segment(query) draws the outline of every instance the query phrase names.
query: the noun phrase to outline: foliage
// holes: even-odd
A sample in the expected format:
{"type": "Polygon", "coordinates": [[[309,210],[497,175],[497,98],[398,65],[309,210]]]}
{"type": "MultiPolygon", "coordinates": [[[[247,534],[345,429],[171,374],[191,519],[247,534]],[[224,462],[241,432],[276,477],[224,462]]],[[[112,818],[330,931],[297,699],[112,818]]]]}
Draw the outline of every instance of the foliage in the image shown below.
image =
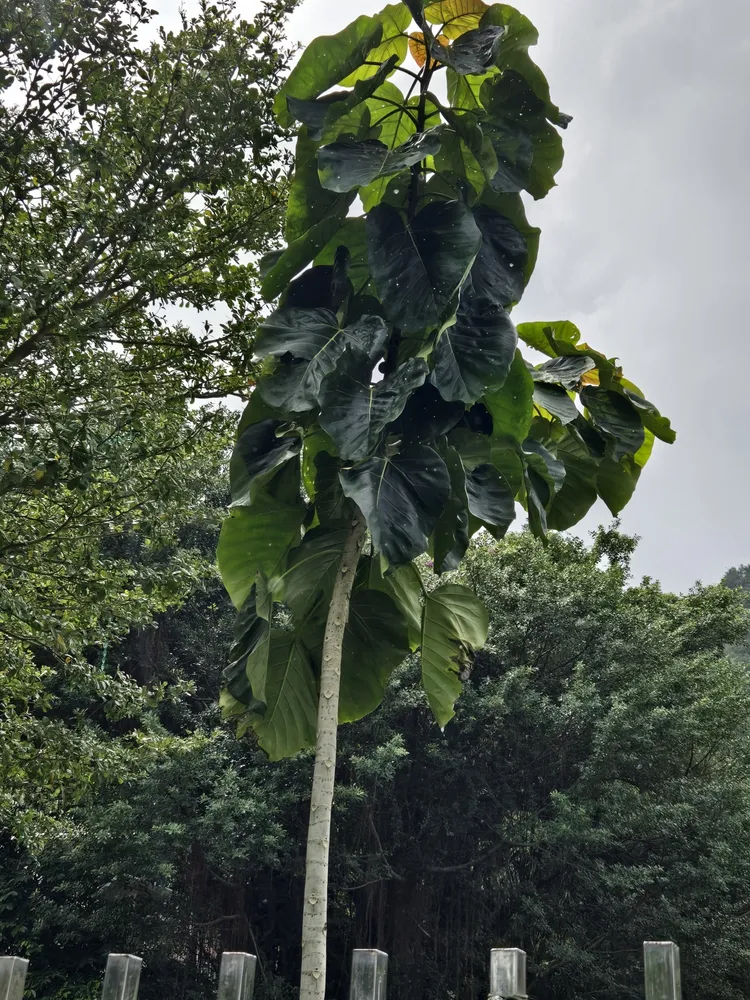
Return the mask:
{"type": "MultiPolygon", "coordinates": [[[[747,980],[747,840],[750,829],[750,690],[746,673],[721,653],[746,627],[739,598],[722,587],[699,587],[681,597],[664,593],[652,582],[626,586],[631,539],[602,531],[591,549],[554,535],[545,550],[525,533],[498,544],[472,544],[462,578],[488,604],[490,625],[487,647],[476,657],[453,720],[442,733],[434,726],[415,657],[392,673],[381,709],[355,727],[342,727],[332,863],[330,996],[347,995],[347,956],[352,945],[383,948],[392,956],[388,990],[396,1000],[422,993],[485,997],[489,948],[504,944],[525,947],[530,955],[530,993],[542,1000],[595,996],[601,1000],[641,998],[640,942],[645,938],[673,938],[682,946],[685,1000],[711,995],[741,1000],[747,980]]],[[[78,999],[98,978],[106,950],[128,949],[148,957],[141,988],[145,1000],[166,995],[192,1000],[210,991],[220,950],[252,950],[260,956],[259,990],[263,999],[291,997],[298,966],[304,835],[311,763],[308,752],[270,766],[254,743],[211,733],[218,720],[208,707],[222,665],[205,645],[220,640],[231,624],[212,591],[195,595],[184,609],[162,617],[160,628],[112,653],[132,675],[157,681],[177,672],[197,680],[198,698],[158,710],[170,727],[199,733],[155,760],[148,775],[109,789],[77,812],[69,831],[32,855],[3,851],[0,924],[1,950],[31,954],[39,998],[52,998],[63,981],[76,985],[78,999]]]]}
{"type": "MultiPolygon", "coordinates": [[[[311,42],[274,100],[281,124],[299,123],[296,158],[286,214],[286,247],[267,254],[261,264],[265,297],[279,300],[255,342],[263,371],[240,425],[232,466],[232,507],[219,544],[219,568],[240,615],[232,670],[222,699],[226,714],[253,728],[272,759],[291,754],[315,741],[316,679],[328,604],[347,526],[363,514],[372,541],[355,585],[355,600],[379,604],[382,627],[369,623],[373,696],[341,704],[340,721],[359,718],[377,706],[387,673],[411,650],[422,587],[412,560],[429,551],[438,574],[458,567],[474,532],[483,527],[500,539],[514,519],[516,501],[527,508],[531,530],[540,537],[578,522],[600,495],[615,514],[628,502],[656,437],[674,440],[670,425],[612,361],[586,345],[571,322],[513,325],[508,312],[520,299],[533,270],[540,232],[527,223],[521,191],[542,199],[554,185],[563,155],[559,131],[571,121],[551,101],[545,77],[527,54],[537,34],[526,18],[508,4],[391,3],[374,17],[362,15],[340,33],[311,42]],[[273,607],[289,600],[301,565],[310,601],[292,613],[296,639],[276,633],[273,607]],[[519,337],[550,360],[531,365],[516,349],[519,337]],[[419,73],[403,65],[410,38],[419,73]],[[439,77],[447,82],[447,99],[437,97],[439,77]],[[399,71],[407,81],[405,94],[393,81],[399,71]],[[398,577],[411,581],[406,600],[398,577]],[[365,212],[351,214],[358,195],[365,212]]],[[[426,686],[440,725],[452,718],[463,665],[484,639],[483,612],[473,596],[447,587],[426,601],[420,624],[426,686]],[[440,617],[430,614],[437,601],[444,607],[440,617]]],[[[342,685],[359,668],[344,647],[342,685]]]]}
{"type": "MultiPolygon", "coordinates": [[[[728,570],[722,581],[725,586],[740,592],[743,599],[744,606],[750,611],[750,566],[742,565],[728,570]]],[[[745,663],[750,663],[750,628],[745,637],[730,647],[731,653],[745,663]]]]}
{"type": "Polygon", "coordinates": [[[267,3],[252,23],[236,18],[232,3],[206,4],[176,32],[162,32],[145,48],[140,41],[155,13],[138,1],[18,3],[0,26],[0,630],[3,648],[0,700],[3,745],[0,821],[19,837],[41,836],[53,815],[106,773],[123,774],[133,750],[111,742],[107,729],[128,728],[168,690],[129,681],[106,660],[109,644],[183,599],[213,572],[211,557],[184,540],[185,525],[216,521],[214,486],[224,461],[230,417],[226,410],[193,405],[196,399],[246,391],[253,377],[252,342],[257,323],[257,271],[248,258],[276,236],[287,166],[270,102],[288,61],[281,30],[292,1],[267,3]],[[223,311],[200,334],[183,323],[181,309],[223,311]]]}

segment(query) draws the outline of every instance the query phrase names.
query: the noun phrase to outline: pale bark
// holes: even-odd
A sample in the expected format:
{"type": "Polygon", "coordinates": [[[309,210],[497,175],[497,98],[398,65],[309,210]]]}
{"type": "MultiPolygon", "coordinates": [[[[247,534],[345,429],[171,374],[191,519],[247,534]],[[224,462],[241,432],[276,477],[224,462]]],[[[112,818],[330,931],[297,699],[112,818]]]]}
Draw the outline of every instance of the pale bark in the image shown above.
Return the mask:
{"type": "Polygon", "coordinates": [[[352,525],[344,548],[331,599],[323,644],[317,726],[316,752],[308,832],[302,934],[302,958],[300,1000],[325,1000],[329,845],[336,762],[339,697],[343,642],[356,570],[365,532],[364,520],[358,514],[352,525]]]}

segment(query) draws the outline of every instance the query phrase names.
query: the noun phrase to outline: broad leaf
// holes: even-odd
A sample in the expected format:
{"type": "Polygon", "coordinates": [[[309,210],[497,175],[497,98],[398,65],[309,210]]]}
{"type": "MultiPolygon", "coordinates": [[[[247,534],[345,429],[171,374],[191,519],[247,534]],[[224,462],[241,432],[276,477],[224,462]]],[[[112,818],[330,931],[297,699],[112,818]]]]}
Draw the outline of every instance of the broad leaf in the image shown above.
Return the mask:
{"type": "Polygon", "coordinates": [[[343,192],[334,193],[321,185],[318,173],[318,152],[320,144],[311,140],[303,129],[297,140],[294,173],[288,196],[285,226],[285,238],[290,245],[306,235],[311,229],[327,220],[335,218],[342,219],[346,216],[349,207],[354,199],[354,195],[343,192]]]}
{"type": "Polygon", "coordinates": [[[473,650],[481,648],[486,642],[488,630],[488,616],[485,607],[468,588],[457,584],[444,584],[427,595],[423,615],[422,646],[422,683],[439,726],[443,729],[454,715],[454,704],[461,691],[460,673],[470,663],[473,650]]]}
{"type": "Polygon", "coordinates": [[[568,429],[556,444],[557,458],[565,465],[565,477],[562,486],[553,499],[547,518],[548,528],[556,530],[567,530],[579,522],[588,512],[597,500],[597,478],[599,470],[598,461],[594,459],[580,438],[573,432],[568,429]]]}
{"type": "Polygon", "coordinates": [[[446,400],[472,404],[486,394],[499,390],[505,382],[515,355],[517,340],[515,328],[507,312],[493,300],[476,295],[469,289],[462,293],[455,323],[440,335],[433,353],[434,369],[431,379],[446,400]]]}
{"type": "Polygon", "coordinates": [[[452,446],[442,447],[442,455],[449,473],[450,481],[450,495],[434,531],[433,551],[434,569],[437,574],[454,571],[458,568],[468,548],[469,542],[469,525],[465,470],[459,454],[452,446]]]}
{"type": "Polygon", "coordinates": [[[394,174],[436,153],[440,147],[441,130],[436,128],[413,136],[405,143],[392,150],[379,140],[370,139],[362,141],[346,138],[321,147],[318,153],[318,166],[320,181],[324,189],[342,193],[372,183],[376,178],[394,174]]]}
{"type": "Polygon", "coordinates": [[[341,468],[341,460],[325,452],[321,452],[316,456],[315,463],[316,467],[315,488],[315,508],[319,521],[324,524],[350,517],[354,514],[351,502],[343,493],[341,486],[339,475],[341,468]]]}
{"type": "Polygon", "coordinates": [[[525,286],[525,276],[528,259],[527,241],[510,220],[487,207],[479,206],[473,212],[475,221],[482,235],[482,244],[471,272],[471,278],[475,294],[490,299],[505,308],[521,300],[525,286]]]}
{"type": "Polygon", "coordinates": [[[274,252],[265,258],[272,256],[273,261],[262,279],[261,290],[264,299],[269,302],[278,297],[292,279],[313,261],[318,253],[326,246],[340,227],[346,212],[346,206],[339,214],[333,214],[315,225],[302,236],[295,240],[280,254],[274,252]]]}
{"type": "Polygon", "coordinates": [[[569,390],[576,389],[583,375],[597,367],[593,359],[583,356],[564,356],[551,359],[533,370],[532,375],[535,382],[558,384],[569,390]]]}
{"type": "Polygon", "coordinates": [[[265,693],[266,713],[252,722],[259,743],[273,762],[291,756],[300,750],[314,745],[317,719],[317,695],[315,677],[307,651],[295,634],[285,631],[271,630],[266,670],[265,693]]]}
{"type": "Polygon", "coordinates": [[[324,526],[313,528],[306,533],[302,543],[290,552],[286,569],[276,585],[280,587],[280,599],[291,609],[296,627],[300,626],[320,604],[327,609],[334,582],[340,566],[344,546],[350,530],[349,523],[334,522],[324,526]]]}
{"type": "Polygon", "coordinates": [[[486,27],[470,30],[464,33],[451,45],[444,45],[437,41],[431,46],[431,53],[434,58],[450,67],[460,76],[479,75],[483,73],[493,64],[500,41],[504,33],[504,28],[490,25],[486,27]]]}
{"type": "Polygon", "coordinates": [[[486,395],[484,402],[493,419],[493,437],[509,437],[521,444],[528,435],[533,414],[533,398],[534,382],[521,355],[517,350],[506,380],[502,388],[486,395]]]}
{"type": "Polygon", "coordinates": [[[641,468],[631,455],[626,455],[621,461],[616,462],[609,458],[603,459],[599,467],[597,477],[597,487],[599,494],[613,515],[617,516],[631,499],[641,474],[641,468]]]}
{"type": "Polygon", "coordinates": [[[423,386],[416,390],[410,397],[398,426],[397,433],[405,440],[410,442],[433,443],[454,429],[465,415],[464,405],[460,402],[446,402],[432,383],[426,382],[423,386]]]}
{"type": "Polygon", "coordinates": [[[372,384],[370,380],[371,367],[360,352],[347,349],[339,360],[335,370],[322,381],[320,396],[320,423],[334,441],[341,457],[349,461],[361,461],[374,451],[385,428],[400,416],[411,393],[423,383],[428,372],[427,362],[419,358],[410,360],[380,382],[372,384]]]}
{"type": "Polygon", "coordinates": [[[268,620],[258,614],[256,603],[256,587],[254,586],[237,615],[234,628],[233,641],[229,654],[229,661],[224,673],[225,684],[232,697],[247,707],[249,711],[260,713],[265,711],[265,690],[254,691],[247,672],[248,657],[260,651],[266,661],[270,636],[270,626],[268,620]]]}
{"type": "Polygon", "coordinates": [[[609,439],[611,447],[611,457],[616,464],[626,455],[634,455],[644,443],[644,428],[638,412],[628,397],[613,390],[587,386],[580,393],[581,399],[597,428],[609,439]]]}
{"type": "Polygon", "coordinates": [[[528,438],[523,445],[525,469],[524,473],[527,499],[527,507],[530,528],[537,537],[544,538],[548,530],[547,514],[556,495],[563,486],[565,478],[565,466],[547,449],[538,442],[528,438]]]}
{"type": "Polygon", "coordinates": [[[572,423],[579,415],[579,411],[565,389],[561,386],[535,381],[533,398],[536,404],[542,407],[564,424],[572,423]]]}
{"type": "Polygon", "coordinates": [[[305,510],[301,505],[284,505],[274,498],[263,495],[250,507],[235,507],[223,522],[218,545],[217,557],[222,580],[234,604],[238,609],[243,606],[255,582],[256,574],[260,569],[268,578],[276,577],[288,550],[299,542],[305,510]]]}
{"type": "Polygon", "coordinates": [[[488,10],[488,6],[481,0],[440,0],[425,6],[424,11],[425,18],[429,23],[442,25],[444,34],[451,39],[457,38],[466,32],[479,27],[482,17],[488,10]]]}
{"type": "Polygon", "coordinates": [[[258,491],[278,467],[300,452],[301,440],[297,433],[290,433],[289,425],[275,419],[267,419],[246,426],[239,436],[230,461],[231,506],[250,506],[258,491]]]}
{"type": "Polygon", "coordinates": [[[448,442],[459,454],[465,469],[472,470],[491,461],[491,437],[470,430],[464,427],[458,427],[449,434],[448,442]]]}
{"type": "Polygon", "coordinates": [[[349,617],[344,637],[339,712],[339,722],[354,722],[374,711],[381,703],[389,677],[393,671],[411,652],[407,621],[391,596],[379,590],[357,589],[352,596],[349,617]]]}
{"type": "Polygon", "coordinates": [[[440,151],[435,160],[435,170],[445,173],[452,173],[466,178],[478,194],[482,192],[487,182],[493,178],[498,169],[498,162],[490,140],[486,137],[473,114],[456,114],[445,108],[442,113],[452,128],[444,132],[440,151]]]}
{"type": "Polygon", "coordinates": [[[656,407],[638,393],[626,388],[626,395],[638,411],[642,424],[658,438],[666,443],[675,443],[676,435],[668,418],[662,416],[656,407]]]}
{"type": "Polygon", "coordinates": [[[368,213],[367,232],[370,267],[380,296],[390,320],[406,334],[434,328],[440,325],[472,265],[481,244],[481,236],[469,209],[460,202],[432,203],[420,211],[410,223],[395,209],[382,203],[368,213]]]}
{"type": "Polygon", "coordinates": [[[344,493],[356,503],[364,515],[376,550],[393,566],[404,565],[427,550],[429,539],[448,498],[450,487],[448,472],[443,461],[434,449],[424,445],[414,445],[393,456],[375,457],[341,472],[340,477],[344,493]]]}
{"type": "Polygon", "coordinates": [[[466,474],[466,490],[469,512],[484,524],[500,530],[492,532],[495,537],[502,537],[506,532],[515,518],[515,502],[513,492],[504,478],[492,464],[483,464],[466,474]]]}
{"type": "Polygon", "coordinates": [[[295,356],[294,360],[280,364],[274,372],[259,381],[258,390],[266,401],[274,407],[295,412],[302,412],[313,409],[317,404],[322,379],[335,368],[336,362],[347,346],[352,346],[365,352],[373,363],[382,352],[387,338],[387,328],[381,317],[365,316],[349,327],[341,328],[334,313],[323,309],[308,310],[289,308],[278,310],[262,325],[256,344],[259,353],[279,356],[289,353],[295,356]]]}
{"type": "MultiPolygon", "coordinates": [[[[400,65],[406,57],[407,47],[406,33],[411,21],[411,13],[403,2],[388,5],[374,17],[382,26],[382,36],[379,45],[367,53],[366,63],[381,63],[387,60],[394,60],[394,65],[400,65]]],[[[340,83],[345,86],[352,86],[358,81],[371,78],[377,71],[376,67],[369,65],[362,65],[340,83]]]]}
{"type": "Polygon", "coordinates": [[[407,623],[411,651],[420,645],[421,639],[423,584],[419,571],[414,563],[410,563],[389,572],[387,576],[382,575],[379,557],[371,557],[369,561],[368,587],[372,590],[381,590],[393,599],[407,623]]]}
{"type": "Polygon", "coordinates": [[[363,15],[335,35],[318,37],[309,44],[276,97],[274,107],[278,120],[283,127],[288,127],[293,122],[286,101],[288,96],[305,100],[315,98],[350,75],[361,66],[371,51],[380,44],[383,36],[383,23],[376,18],[363,15]]]}

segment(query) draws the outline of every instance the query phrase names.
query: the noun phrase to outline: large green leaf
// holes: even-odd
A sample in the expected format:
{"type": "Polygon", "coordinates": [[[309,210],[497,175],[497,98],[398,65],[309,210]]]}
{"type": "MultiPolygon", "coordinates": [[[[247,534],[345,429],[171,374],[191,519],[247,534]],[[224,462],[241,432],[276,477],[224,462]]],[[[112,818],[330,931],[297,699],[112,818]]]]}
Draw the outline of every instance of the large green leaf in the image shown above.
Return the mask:
{"type": "Polygon", "coordinates": [[[534,383],[530,373],[519,351],[517,351],[506,380],[502,388],[486,395],[484,402],[493,418],[493,437],[509,437],[520,444],[525,440],[528,435],[533,414],[533,397],[534,383]]]}
{"type": "Polygon", "coordinates": [[[471,278],[475,294],[488,298],[504,308],[521,300],[524,289],[528,254],[527,240],[509,219],[485,206],[477,206],[473,211],[475,221],[482,235],[482,244],[471,272],[471,278]]]}
{"type": "Polygon", "coordinates": [[[285,228],[285,236],[288,243],[293,244],[314,227],[328,219],[345,217],[355,195],[345,192],[334,192],[327,190],[321,185],[318,173],[318,151],[321,144],[310,139],[304,128],[297,139],[295,161],[295,169],[288,195],[285,228]]]}
{"type": "Polygon", "coordinates": [[[344,546],[350,530],[350,523],[334,522],[308,530],[301,544],[290,552],[286,568],[278,582],[280,598],[290,608],[297,628],[302,624],[319,605],[327,609],[335,578],[340,566],[344,546]]]}
{"type": "Polygon", "coordinates": [[[369,559],[368,587],[372,590],[381,590],[393,599],[407,623],[409,635],[410,647],[412,651],[420,645],[421,637],[423,585],[420,573],[413,562],[392,570],[385,577],[381,571],[379,558],[376,556],[369,559]]]}
{"type": "Polygon", "coordinates": [[[390,320],[404,332],[411,333],[434,328],[440,325],[474,261],[481,244],[481,235],[468,208],[460,202],[433,203],[420,211],[412,221],[406,221],[397,210],[386,204],[377,205],[367,216],[367,233],[370,267],[380,296],[390,320]]]}
{"type": "MultiPolygon", "coordinates": [[[[666,443],[675,443],[676,435],[668,418],[662,416],[656,407],[638,393],[626,388],[626,395],[638,411],[642,424],[658,438],[666,443]]],[[[622,380],[624,385],[626,380],[622,380]]]]}
{"type": "Polygon", "coordinates": [[[468,502],[466,488],[466,475],[459,453],[452,446],[444,446],[441,450],[450,478],[450,492],[448,500],[435,528],[432,548],[435,572],[440,574],[457,570],[468,548],[469,538],[468,502]]]}
{"type": "Polygon", "coordinates": [[[448,498],[450,487],[448,472],[443,461],[434,449],[424,445],[414,445],[393,456],[374,457],[349,469],[342,470],[340,476],[344,493],[356,503],[366,518],[375,548],[393,566],[403,565],[427,550],[428,542],[448,498]]]}
{"type": "Polygon", "coordinates": [[[397,433],[407,442],[433,443],[454,429],[465,415],[464,403],[458,402],[446,402],[432,383],[427,382],[410,396],[403,414],[397,425],[397,433]]]}
{"type": "Polygon", "coordinates": [[[294,633],[272,629],[266,668],[265,691],[266,712],[263,716],[253,719],[252,724],[260,744],[273,762],[291,756],[300,750],[314,745],[317,719],[317,695],[315,678],[307,650],[294,633]]]}
{"type": "Polygon", "coordinates": [[[288,550],[299,542],[305,509],[301,504],[285,505],[276,498],[262,495],[249,507],[235,507],[223,522],[218,545],[217,557],[222,580],[234,604],[238,609],[243,606],[255,582],[256,574],[260,569],[268,578],[276,577],[288,550]]]}
{"type": "Polygon", "coordinates": [[[437,41],[431,47],[432,57],[449,67],[460,76],[483,74],[493,63],[502,37],[504,33],[504,28],[491,25],[474,29],[462,33],[452,45],[445,45],[437,41]]]}
{"type": "Polygon", "coordinates": [[[623,394],[608,389],[586,386],[580,393],[581,399],[596,426],[610,442],[611,459],[616,463],[626,455],[634,455],[644,443],[645,436],[643,424],[637,410],[629,398],[623,394]]]}
{"type": "Polygon", "coordinates": [[[436,153],[440,147],[442,129],[437,128],[414,135],[403,144],[392,150],[384,143],[376,139],[369,139],[360,141],[347,137],[321,147],[318,152],[318,169],[321,186],[327,190],[342,193],[370,184],[377,178],[395,174],[436,153]]]}
{"type": "Polygon", "coordinates": [[[564,425],[577,419],[579,412],[574,402],[570,397],[565,389],[561,386],[534,381],[534,401],[538,406],[542,407],[555,417],[564,425]]]}
{"type": "Polygon", "coordinates": [[[462,401],[471,405],[486,394],[499,390],[505,382],[515,355],[517,340],[515,328],[507,312],[495,301],[474,294],[469,288],[462,293],[455,323],[441,333],[433,353],[434,368],[431,379],[447,401],[462,401]]]}
{"type": "Polygon", "coordinates": [[[291,126],[292,118],[287,106],[287,96],[305,100],[315,98],[350,75],[361,66],[371,51],[380,44],[383,36],[383,23],[376,18],[363,15],[335,35],[318,37],[309,44],[276,97],[274,107],[279,122],[285,127],[291,126]]]}
{"type": "Polygon", "coordinates": [[[599,465],[597,476],[597,490],[613,516],[617,516],[631,499],[641,474],[642,468],[631,455],[627,455],[618,462],[614,461],[610,458],[604,458],[599,465]]]}
{"type": "Polygon", "coordinates": [[[267,419],[245,426],[238,438],[230,462],[230,483],[232,506],[249,506],[255,498],[259,489],[265,484],[278,467],[300,452],[302,440],[296,432],[290,432],[289,425],[275,419],[267,419]]]}
{"type": "Polygon", "coordinates": [[[383,320],[376,316],[365,316],[349,326],[342,329],[335,314],[328,310],[286,308],[276,311],[262,326],[256,343],[259,354],[280,356],[289,353],[295,356],[293,361],[281,363],[274,372],[259,381],[258,390],[266,401],[274,407],[302,413],[317,406],[322,379],[335,368],[337,360],[349,345],[365,352],[373,363],[382,352],[387,339],[387,328],[383,320]]]}
{"type": "Polygon", "coordinates": [[[597,500],[597,480],[599,465],[578,435],[567,428],[565,433],[558,441],[556,446],[557,458],[565,465],[565,477],[562,486],[553,499],[547,518],[548,528],[556,530],[567,530],[579,522],[588,512],[597,500]]]}
{"type": "MultiPolygon", "coordinates": [[[[485,187],[477,206],[489,209],[508,221],[521,236],[525,245],[525,259],[522,265],[524,284],[528,284],[535,268],[538,254],[541,230],[529,224],[521,195],[516,193],[496,193],[485,187]]],[[[506,259],[511,272],[515,273],[522,256],[522,251],[513,234],[508,231],[503,237],[499,248],[501,257],[506,259]]],[[[520,293],[510,301],[517,302],[520,298],[520,293]]],[[[473,274],[476,287],[478,282],[473,274]]],[[[482,230],[482,224],[477,220],[478,224],[482,230]]]]}
{"type": "Polygon", "coordinates": [[[254,585],[243,606],[238,613],[235,622],[233,640],[228,659],[228,664],[224,672],[225,686],[232,696],[252,712],[262,713],[266,710],[265,699],[265,690],[254,690],[249,678],[247,669],[248,659],[251,655],[260,653],[266,662],[270,635],[270,622],[258,613],[256,602],[256,586],[254,585]]]}
{"type": "Polygon", "coordinates": [[[347,461],[362,461],[374,451],[385,428],[400,416],[411,393],[423,383],[428,372],[426,361],[419,358],[409,360],[380,382],[372,384],[370,380],[371,366],[361,352],[347,349],[338,361],[336,369],[323,380],[320,393],[320,423],[336,444],[339,455],[347,461]]]}
{"type": "Polygon", "coordinates": [[[346,211],[345,207],[339,214],[334,213],[313,226],[302,236],[295,240],[282,252],[273,251],[264,258],[269,266],[263,273],[261,288],[263,298],[267,301],[271,301],[279,296],[291,280],[313,261],[318,253],[325,247],[341,226],[346,211]]]}
{"type": "MultiPolygon", "coordinates": [[[[379,45],[366,54],[366,63],[379,63],[393,59],[396,65],[400,65],[406,57],[408,42],[406,33],[411,21],[411,14],[405,3],[396,3],[388,5],[374,17],[382,24],[382,37],[379,45]]],[[[344,86],[353,86],[357,81],[371,78],[377,71],[376,66],[362,65],[341,82],[344,86]]]]}
{"type": "Polygon", "coordinates": [[[469,512],[484,524],[498,531],[492,531],[496,538],[504,536],[516,516],[514,494],[505,479],[492,464],[483,464],[466,474],[466,490],[469,512]]]}
{"type": "Polygon", "coordinates": [[[543,538],[547,535],[548,524],[547,515],[557,494],[563,488],[566,472],[565,466],[546,448],[535,440],[528,438],[523,445],[523,450],[525,469],[524,473],[530,529],[538,537],[543,538]]]}
{"type": "Polygon", "coordinates": [[[488,630],[488,615],[484,606],[469,588],[456,584],[444,584],[427,595],[423,613],[422,648],[422,683],[439,726],[443,728],[454,715],[454,704],[461,691],[461,683],[459,675],[470,662],[472,651],[482,647],[486,641],[488,630]]]}
{"type": "Polygon", "coordinates": [[[444,133],[441,150],[435,159],[435,167],[437,171],[452,173],[465,178],[474,188],[477,193],[482,193],[487,181],[493,179],[498,167],[497,159],[489,139],[484,134],[474,114],[456,113],[451,109],[443,108],[442,113],[451,128],[444,133]]]}
{"type": "Polygon", "coordinates": [[[356,589],[352,597],[348,622],[344,636],[339,711],[339,722],[354,722],[374,711],[381,703],[389,677],[393,671],[411,652],[407,621],[391,596],[379,590],[356,589]]]}
{"type": "Polygon", "coordinates": [[[585,356],[563,356],[546,361],[531,372],[535,382],[558,384],[569,390],[576,389],[583,375],[597,367],[594,360],[585,356]]]}

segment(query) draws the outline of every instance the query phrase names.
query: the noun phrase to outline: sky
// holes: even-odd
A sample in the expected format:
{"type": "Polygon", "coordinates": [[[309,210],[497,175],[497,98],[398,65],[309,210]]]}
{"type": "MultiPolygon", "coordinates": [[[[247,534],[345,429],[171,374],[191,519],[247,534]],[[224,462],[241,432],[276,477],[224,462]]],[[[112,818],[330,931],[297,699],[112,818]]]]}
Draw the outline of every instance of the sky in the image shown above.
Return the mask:
{"type": "MultiPolygon", "coordinates": [[[[565,134],[566,159],[556,187],[543,202],[528,204],[529,219],[543,230],[537,270],[514,316],[515,322],[568,319],[578,324],[585,341],[609,356],[617,355],[626,375],[668,416],[679,434],[675,445],[658,445],[632,500],[621,516],[622,529],[642,538],[633,565],[635,575],[657,577],[667,589],[686,590],[696,581],[717,582],[729,566],[750,562],[750,340],[748,333],[750,198],[750,1],[744,0],[519,0],[517,5],[538,27],[541,41],[532,54],[549,78],[554,102],[575,118],[565,134]]],[[[305,44],[317,34],[336,32],[361,13],[375,13],[379,0],[304,0],[289,22],[289,38],[305,44]]],[[[574,532],[582,537],[612,518],[600,502],[574,532]]],[[[175,17],[175,0],[156,1],[163,22],[175,17]]],[[[239,12],[251,16],[258,4],[239,0],[239,12]]]]}

